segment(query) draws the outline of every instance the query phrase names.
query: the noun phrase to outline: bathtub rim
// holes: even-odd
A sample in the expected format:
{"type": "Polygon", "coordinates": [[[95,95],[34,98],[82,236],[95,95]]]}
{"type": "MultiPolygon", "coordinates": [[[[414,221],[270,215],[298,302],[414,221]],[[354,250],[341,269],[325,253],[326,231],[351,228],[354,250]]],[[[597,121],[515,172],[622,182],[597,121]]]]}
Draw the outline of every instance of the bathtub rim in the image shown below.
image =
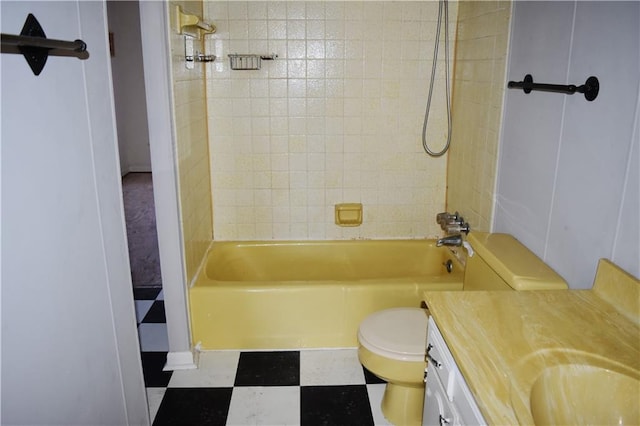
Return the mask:
{"type": "MultiPolygon", "coordinates": [[[[466,253],[458,247],[438,247],[435,239],[402,239],[361,239],[339,240],[224,240],[212,240],[200,264],[194,277],[188,287],[207,287],[206,282],[217,283],[221,285],[239,285],[244,282],[281,283],[283,281],[221,280],[217,280],[209,277],[207,273],[207,267],[216,247],[233,246],[237,247],[246,246],[279,246],[330,245],[334,244],[343,245],[356,245],[366,243],[380,243],[407,244],[415,245],[426,244],[425,248],[444,252],[447,259],[452,261],[453,270],[464,274],[466,263],[466,253]]],[[[417,277],[412,277],[352,280],[348,282],[367,284],[374,284],[378,282],[400,281],[404,283],[417,277]]],[[[292,280],[288,283],[330,282],[340,283],[346,280],[292,280]]],[[[444,281],[458,281],[451,279],[459,274],[452,275],[433,275],[444,279],[444,281]]]]}

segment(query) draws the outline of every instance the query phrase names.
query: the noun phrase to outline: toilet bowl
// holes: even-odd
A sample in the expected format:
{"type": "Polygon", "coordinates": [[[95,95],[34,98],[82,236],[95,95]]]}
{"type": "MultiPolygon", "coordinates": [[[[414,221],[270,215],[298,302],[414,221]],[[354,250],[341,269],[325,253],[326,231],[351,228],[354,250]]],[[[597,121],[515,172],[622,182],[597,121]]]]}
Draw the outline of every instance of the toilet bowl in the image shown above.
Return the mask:
{"type": "MultiPolygon", "coordinates": [[[[425,367],[427,318],[426,311],[416,308],[395,308],[373,313],[362,322],[358,334],[359,347],[358,352],[360,362],[375,375],[387,381],[382,403],[382,411],[387,420],[396,425],[418,425],[422,424],[424,389],[424,373],[425,367]]],[[[505,290],[559,290],[568,288],[566,282],[532,252],[510,235],[475,232],[468,235],[467,240],[475,253],[467,258],[463,283],[463,291],[488,290],[496,291],[505,290]]]]}
{"type": "Polygon", "coordinates": [[[381,406],[384,416],[395,425],[417,425],[421,424],[423,402],[425,389],[423,379],[426,366],[425,357],[426,334],[428,317],[425,310],[417,308],[393,308],[373,313],[365,318],[360,325],[358,332],[359,349],[358,354],[360,361],[369,371],[387,382],[381,406]]]}

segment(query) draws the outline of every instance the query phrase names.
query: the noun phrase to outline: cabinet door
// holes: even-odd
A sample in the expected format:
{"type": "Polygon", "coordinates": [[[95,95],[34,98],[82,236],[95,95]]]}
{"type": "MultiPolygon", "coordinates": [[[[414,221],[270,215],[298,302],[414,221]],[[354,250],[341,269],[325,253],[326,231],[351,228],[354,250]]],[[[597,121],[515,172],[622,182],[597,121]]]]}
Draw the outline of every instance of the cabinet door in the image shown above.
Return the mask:
{"type": "Polygon", "coordinates": [[[432,373],[427,379],[425,395],[425,400],[423,416],[423,425],[432,426],[444,426],[458,424],[457,417],[446,396],[445,390],[436,375],[432,373]]]}
{"type": "Polygon", "coordinates": [[[465,381],[461,373],[458,371],[454,380],[453,393],[454,397],[452,403],[455,407],[460,423],[466,425],[479,425],[477,426],[487,425],[476,403],[474,398],[465,381]]]}

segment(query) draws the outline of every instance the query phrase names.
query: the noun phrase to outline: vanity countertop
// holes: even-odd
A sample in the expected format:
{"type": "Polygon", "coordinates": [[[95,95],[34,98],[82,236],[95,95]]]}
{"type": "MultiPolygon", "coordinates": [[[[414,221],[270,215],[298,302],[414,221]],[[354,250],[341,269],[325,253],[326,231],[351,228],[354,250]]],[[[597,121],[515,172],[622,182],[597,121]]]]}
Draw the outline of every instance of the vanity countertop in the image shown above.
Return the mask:
{"type": "Polygon", "coordinates": [[[488,424],[533,424],[529,406],[530,389],[545,367],[562,364],[588,364],[618,371],[640,377],[640,282],[607,261],[601,261],[593,290],[572,290],[514,291],[424,292],[424,299],[456,361],[488,424]]]}

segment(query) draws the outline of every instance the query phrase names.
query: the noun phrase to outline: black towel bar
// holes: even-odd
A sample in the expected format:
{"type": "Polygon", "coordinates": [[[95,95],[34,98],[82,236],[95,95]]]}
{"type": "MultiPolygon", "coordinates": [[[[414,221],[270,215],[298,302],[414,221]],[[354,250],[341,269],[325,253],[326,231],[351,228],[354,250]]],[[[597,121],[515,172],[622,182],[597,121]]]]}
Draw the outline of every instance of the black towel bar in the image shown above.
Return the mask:
{"type": "Polygon", "coordinates": [[[1,41],[3,46],[34,47],[50,49],[70,50],[76,52],[82,52],[86,51],[86,43],[81,40],[67,41],[29,36],[3,34],[1,36],[1,41]]]}
{"type": "Polygon", "coordinates": [[[89,55],[85,41],[79,40],[69,41],[48,39],[38,21],[33,14],[29,14],[26,20],[20,35],[0,34],[1,48],[2,53],[14,53],[23,55],[35,75],[39,75],[46,63],[48,56],[74,56],[80,59],[87,59],[89,55]]]}
{"type": "Polygon", "coordinates": [[[568,94],[583,93],[587,101],[593,101],[597,97],[599,90],[599,82],[597,77],[592,76],[588,78],[584,84],[579,86],[573,85],[562,85],[538,83],[534,83],[531,75],[527,74],[524,79],[525,80],[520,82],[508,81],[508,88],[523,88],[524,93],[528,94],[533,90],[563,93],[568,94]]]}

